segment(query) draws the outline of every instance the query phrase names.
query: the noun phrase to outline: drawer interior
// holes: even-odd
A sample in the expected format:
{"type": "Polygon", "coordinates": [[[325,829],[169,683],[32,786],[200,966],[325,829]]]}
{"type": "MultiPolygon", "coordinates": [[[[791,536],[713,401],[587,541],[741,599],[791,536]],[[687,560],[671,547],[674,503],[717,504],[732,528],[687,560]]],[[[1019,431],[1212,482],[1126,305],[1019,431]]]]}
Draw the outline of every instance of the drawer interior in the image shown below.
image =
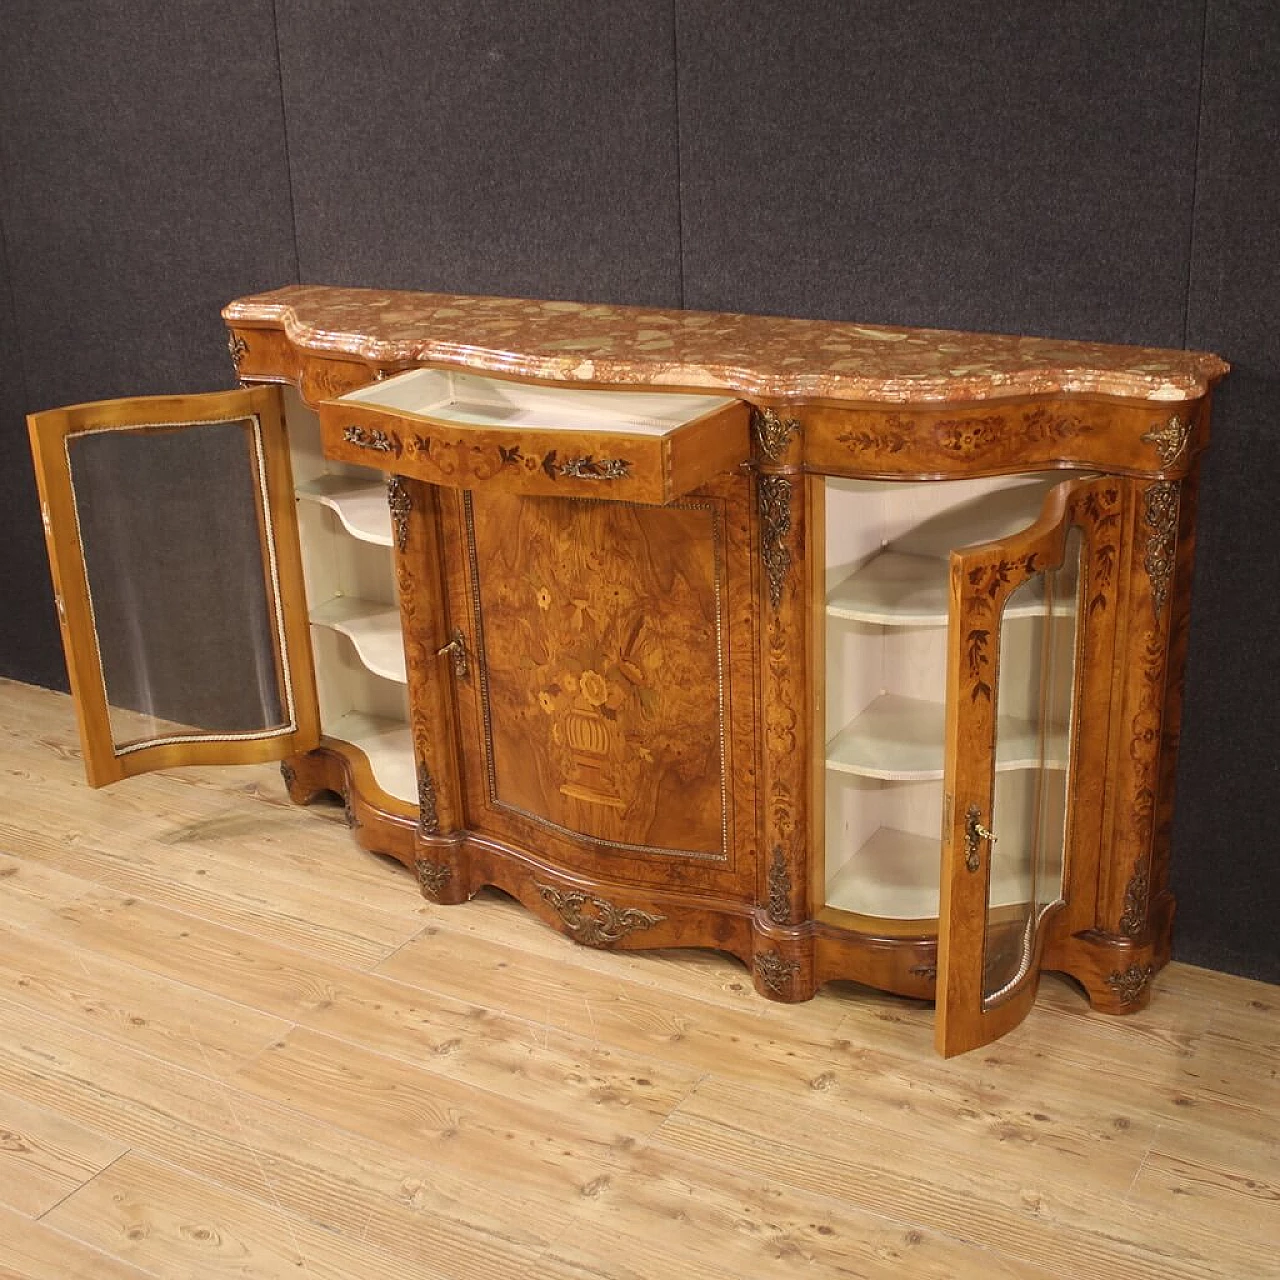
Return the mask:
{"type": "Polygon", "coordinates": [[[690,393],[603,391],[519,383],[475,374],[420,368],[356,390],[341,398],[344,404],[355,403],[393,413],[406,413],[450,424],[572,431],[606,431],[612,434],[661,438],[690,422],[736,403],[734,398],[690,393]]]}

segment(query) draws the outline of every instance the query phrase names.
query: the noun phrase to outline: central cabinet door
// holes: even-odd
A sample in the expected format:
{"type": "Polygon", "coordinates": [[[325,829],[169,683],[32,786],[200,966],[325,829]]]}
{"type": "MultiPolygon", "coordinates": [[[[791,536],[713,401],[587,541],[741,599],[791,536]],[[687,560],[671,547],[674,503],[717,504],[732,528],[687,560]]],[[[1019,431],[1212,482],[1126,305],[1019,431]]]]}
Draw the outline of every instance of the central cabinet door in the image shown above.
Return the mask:
{"type": "Polygon", "coordinates": [[[463,552],[450,562],[450,608],[467,655],[456,666],[467,826],[573,870],[606,880],[713,889],[746,899],[751,896],[754,834],[753,690],[754,670],[747,547],[749,524],[745,481],[727,478],[667,505],[478,492],[444,495],[446,543],[463,552]]]}

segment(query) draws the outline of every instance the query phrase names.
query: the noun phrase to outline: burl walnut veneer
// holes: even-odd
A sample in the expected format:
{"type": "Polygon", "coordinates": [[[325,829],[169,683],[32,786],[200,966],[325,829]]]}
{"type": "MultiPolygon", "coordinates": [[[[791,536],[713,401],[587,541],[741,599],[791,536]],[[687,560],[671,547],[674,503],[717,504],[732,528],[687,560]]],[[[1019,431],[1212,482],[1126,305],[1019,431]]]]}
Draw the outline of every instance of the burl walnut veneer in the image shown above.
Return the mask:
{"type": "Polygon", "coordinates": [[[737,955],[764,997],[798,1002],[835,977],[938,1003],[938,1049],[950,1055],[994,1039],[1026,1016],[1042,968],[1072,973],[1097,1009],[1139,1010],[1170,950],[1168,855],[1200,453],[1207,444],[1210,390],[1227,366],[1205,354],[760,317],[301,286],[241,299],[224,311],[242,392],[85,405],[32,417],[45,523],[89,777],[95,785],[175,763],[277,759],[295,802],[337,793],[360,844],[403,861],[432,901],[457,904],[492,884],[582,944],[610,948],[703,946],[737,955]]]}

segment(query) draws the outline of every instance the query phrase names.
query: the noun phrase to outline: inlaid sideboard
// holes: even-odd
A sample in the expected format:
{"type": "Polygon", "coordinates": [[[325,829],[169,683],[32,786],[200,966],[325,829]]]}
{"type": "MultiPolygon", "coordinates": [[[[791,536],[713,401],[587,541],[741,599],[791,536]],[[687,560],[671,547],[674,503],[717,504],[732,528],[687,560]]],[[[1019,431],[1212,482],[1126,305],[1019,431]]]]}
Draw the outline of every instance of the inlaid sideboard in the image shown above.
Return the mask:
{"type": "Polygon", "coordinates": [[[1143,1008],[1170,949],[1169,845],[1200,458],[1208,440],[1210,391],[1227,366],[1210,354],[826,322],[572,303],[294,286],[233,301],[223,312],[241,390],[88,404],[32,415],[31,431],[60,620],[90,783],[100,786],[152,768],[278,759],[292,800],[337,796],[360,845],[402,861],[430,901],[457,905],[493,885],[580,943],[603,948],[712,947],[739,957],[763,997],[798,1002],[837,978],[936,1003],[937,1049],[950,1056],[993,1040],[1027,1016],[1043,969],[1072,974],[1096,1009],[1123,1014],[1143,1008]]]}

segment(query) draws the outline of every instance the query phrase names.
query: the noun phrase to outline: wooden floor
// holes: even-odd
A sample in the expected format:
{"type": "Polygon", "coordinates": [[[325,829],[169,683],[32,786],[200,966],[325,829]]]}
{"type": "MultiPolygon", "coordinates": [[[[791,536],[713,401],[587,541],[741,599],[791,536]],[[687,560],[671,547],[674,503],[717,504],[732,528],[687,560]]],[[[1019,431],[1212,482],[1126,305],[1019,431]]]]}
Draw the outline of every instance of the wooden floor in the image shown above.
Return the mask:
{"type": "Polygon", "coordinates": [[[1249,1280],[1280,1275],[1280,989],[1178,965],[1161,976],[1151,1009],[1127,1020],[1093,1015],[1068,983],[1048,978],[1032,1018],[995,1048],[944,1063],[931,1050],[932,1009],[843,985],[797,1007],[762,1002],[737,962],[701,952],[608,954],[575,947],[496,894],[450,909],[425,904],[409,873],[354,846],[337,809],[291,807],[274,767],[183,771],[93,792],[84,785],[67,698],[0,681],[0,1275],[51,1280],[212,1277],[755,1280],[778,1277],[1059,1277],[1063,1280],[1249,1280]]]}

